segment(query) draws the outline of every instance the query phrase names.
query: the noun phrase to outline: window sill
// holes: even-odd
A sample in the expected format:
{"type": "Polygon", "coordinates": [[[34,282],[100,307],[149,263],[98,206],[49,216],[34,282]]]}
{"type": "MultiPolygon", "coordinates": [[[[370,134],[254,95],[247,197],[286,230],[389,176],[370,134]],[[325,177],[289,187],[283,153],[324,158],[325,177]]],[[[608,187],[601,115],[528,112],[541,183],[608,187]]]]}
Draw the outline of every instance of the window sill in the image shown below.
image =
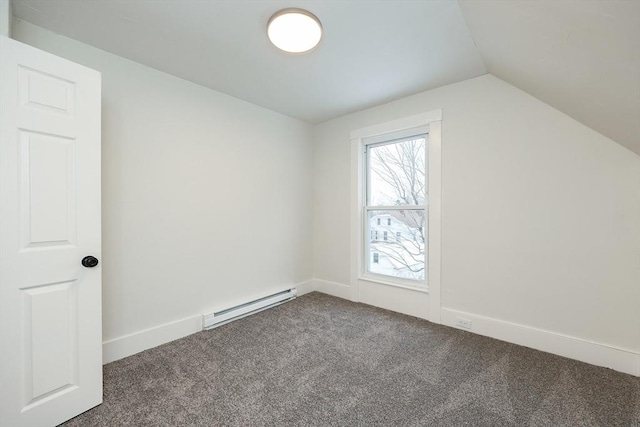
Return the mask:
{"type": "Polygon", "coordinates": [[[364,281],[399,288],[414,291],[416,292],[429,294],[428,285],[425,285],[425,287],[421,287],[403,283],[395,282],[390,280],[386,280],[380,277],[371,275],[360,275],[357,280],[364,281]]]}

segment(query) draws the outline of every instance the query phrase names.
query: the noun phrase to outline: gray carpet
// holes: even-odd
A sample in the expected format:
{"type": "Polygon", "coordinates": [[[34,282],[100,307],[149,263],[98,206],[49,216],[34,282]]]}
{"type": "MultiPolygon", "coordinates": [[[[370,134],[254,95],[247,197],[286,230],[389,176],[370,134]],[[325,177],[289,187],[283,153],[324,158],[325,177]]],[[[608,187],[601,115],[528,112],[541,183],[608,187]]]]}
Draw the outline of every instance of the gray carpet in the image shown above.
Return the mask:
{"type": "Polygon", "coordinates": [[[210,331],[205,331],[107,365],[104,369],[104,403],[64,424],[70,426],[459,426],[531,425],[536,426],[594,425],[609,426],[640,425],[640,379],[613,371],[427,322],[422,320],[316,293],[312,293],[280,306],[210,331]]]}

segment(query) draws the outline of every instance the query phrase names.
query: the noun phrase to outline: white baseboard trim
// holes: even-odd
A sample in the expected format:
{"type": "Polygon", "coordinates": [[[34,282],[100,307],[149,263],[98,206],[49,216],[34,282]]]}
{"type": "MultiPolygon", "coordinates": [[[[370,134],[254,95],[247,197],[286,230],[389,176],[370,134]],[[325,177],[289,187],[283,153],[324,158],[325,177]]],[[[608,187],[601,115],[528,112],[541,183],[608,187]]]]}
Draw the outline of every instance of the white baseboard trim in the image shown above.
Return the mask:
{"type": "Polygon", "coordinates": [[[625,349],[614,347],[553,332],[473,314],[442,307],[441,312],[441,322],[445,325],[458,328],[456,324],[458,316],[473,322],[471,332],[550,353],[599,366],[607,367],[617,371],[640,377],[640,353],[625,349]]]}
{"type": "Polygon", "coordinates": [[[298,296],[299,296],[315,291],[315,284],[313,278],[308,280],[300,283],[295,286],[297,288],[297,292],[298,296]]]}
{"type": "Polygon", "coordinates": [[[335,282],[319,279],[313,279],[314,290],[323,293],[344,299],[351,300],[352,290],[350,286],[335,282]]]}
{"type": "MultiPolygon", "coordinates": [[[[130,356],[143,351],[184,337],[203,330],[202,312],[192,316],[182,319],[170,322],[141,331],[103,342],[103,364],[105,364],[130,356]]],[[[298,296],[311,292],[315,290],[315,283],[313,279],[310,279],[292,286],[298,290],[298,296]]]]}
{"type": "MultiPolygon", "coordinates": [[[[606,367],[621,372],[640,377],[640,352],[615,347],[532,327],[443,307],[441,311],[441,324],[461,329],[456,325],[458,316],[472,321],[472,328],[470,332],[569,358],[598,366],[606,367]]],[[[312,279],[312,290],[349,300],[353,299],[351,287],[340,283],[319,279],[312,279]]]]}
{"type": "MultiPolygon", "coordinates": [[[[441,308],[441,321],[444,326],[456,327],[457,318],[461,317],[472,321],[471,332],[599,366],[607,367],[611,369],[636,376],[640,376],[640,353],[589,341],[553,332],[447,308],[441,308]]],[[[202,313],[104,342],[103,347],[103,363],[106,364],[189,335],[202,330],[202,313]]],[[[316,291],[351,301],[352,291],[350,286],[335,282],[319,279],[311,279],[295,285],[299,296],[311,292],[316,291]]]]}
{"type": "Polygon", "coordinates": [[[103,343],[103,364],[109,363],[180,338],[193,334],[202,330],[202,313],[194,316],[171,322],[121,337],[107,341],[103,343]]]}

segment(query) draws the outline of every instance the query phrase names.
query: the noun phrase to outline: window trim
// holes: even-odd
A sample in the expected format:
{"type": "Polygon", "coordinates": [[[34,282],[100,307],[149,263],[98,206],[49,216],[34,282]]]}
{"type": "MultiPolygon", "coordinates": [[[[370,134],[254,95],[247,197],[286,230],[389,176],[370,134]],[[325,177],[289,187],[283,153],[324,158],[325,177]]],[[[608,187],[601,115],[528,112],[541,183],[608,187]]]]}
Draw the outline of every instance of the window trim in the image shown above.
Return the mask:
{"type": "Polygon", "coordinates": [[[415,115],[368,127],[351,132],[352,165],[351,174],[352,203],[351,228],[352,240],[351,261],[351,278],[352,300],[360,301],[360,281],[372,282],[429,294],[429,320],[440,324],[441,228],[441,133],[442,109],[429,112],[415,115]],[[368,170],[365,163],[364,148],[365,143],[370,146],[379,142],[383,144],[390,134],[413,130],[425,126],[429,135],[428,144],[428,186],[429,202],[426,211],[428,218],[428,230],[427,255],[428,259],[427,286],[415,286],[415,280],[410,280],[408,284],[401,279],[390,276],[367,273],[365,262],[364,239],[366,230],[363,210],[366,200],[365,175],[368,170]]]}

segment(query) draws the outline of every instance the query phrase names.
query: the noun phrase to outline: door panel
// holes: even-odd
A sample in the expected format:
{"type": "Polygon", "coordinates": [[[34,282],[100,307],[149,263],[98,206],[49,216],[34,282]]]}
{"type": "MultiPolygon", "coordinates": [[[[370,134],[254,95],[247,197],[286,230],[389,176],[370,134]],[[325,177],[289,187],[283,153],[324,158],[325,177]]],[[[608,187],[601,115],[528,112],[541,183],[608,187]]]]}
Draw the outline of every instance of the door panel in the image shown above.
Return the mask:
{"type": "Polygon", "coordinates": [[[49,113],[72,117],[75,111],[75,83],[40,71],[28,68],[23,66],[19,66],[18,70],[20,104],[31,108],[40,109],[49,113]]]}
{"type": "Polygon", "coordinates": [[[61,246],[59,245],[75,245],[77,228],[76,215],[76,205],[75,140],[65,137],[36,133],[20,130],[19,137],[21,145],[20,149],[21,187],[21,210],[25,244],[24,248],[61,246]]]}
{"type": "Polygon", "coordinates": [[[26,345],[23,362],[27,364],[24,377],[25,405],[30,405],[57,392],[65,392],[68,388],[77,386],[78,379],[77,316],[77,296],[76,281],[51,284],[23,289],[24,320],[24,334],[23,341],[26,345]],[[56,313],[56,316],[48,316],[49,313],[56,313]]]}
{"type": "Polygon", "coordinates": [[[81,259],[87,255],[100,256],[100,76],[97,72],[5,37],[0,37],[0,209],[0,357],[2,380],[0,388],[0,426],[54,426],[102,402],[101,265],[90,269],[81,266],[81,259]]]}

